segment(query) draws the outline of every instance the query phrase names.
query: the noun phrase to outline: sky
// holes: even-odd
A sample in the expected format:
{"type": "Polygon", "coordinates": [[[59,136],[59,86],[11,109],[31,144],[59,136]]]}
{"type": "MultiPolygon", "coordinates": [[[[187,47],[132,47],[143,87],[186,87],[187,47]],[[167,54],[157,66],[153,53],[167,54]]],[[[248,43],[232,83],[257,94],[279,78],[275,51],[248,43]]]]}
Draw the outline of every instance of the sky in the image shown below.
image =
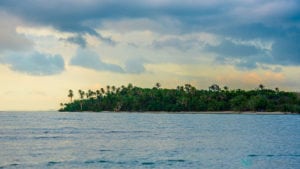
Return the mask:
{"type": "Polygon", "coordinates": [[[213,0],[102,0],[0,0],[0,110],[58,110],[60,102],[67,102],[68,89],[74,90],[75,98],[78,98],[78,89],[86,90],[91,89],[95,90],[108,85],[122,86],[130,83],[142,87],[153,87],[157,81],[165,88],[174,88],[178,85],[191,84],[199,89],[206,89],[213,84],[217,84],[222,87],[227,86],[231,89],[255,89],[260,84],[273,89],[277,87],[282,90],[293,91],[300,91],[300,0],[229,0],[225,1],[213,0]]]}

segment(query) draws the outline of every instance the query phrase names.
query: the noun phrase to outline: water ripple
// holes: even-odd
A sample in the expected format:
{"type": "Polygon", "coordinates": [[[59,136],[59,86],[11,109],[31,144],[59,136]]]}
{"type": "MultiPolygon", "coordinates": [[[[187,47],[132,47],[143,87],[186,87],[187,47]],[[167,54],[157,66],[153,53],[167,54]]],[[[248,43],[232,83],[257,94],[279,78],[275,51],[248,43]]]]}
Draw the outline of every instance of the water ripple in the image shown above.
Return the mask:
{"type": "Polygon", "coordinates": [[[110,152],[114,150],[105,149],[101,149],[98,151],[103,152],[110,152]]]}
{"type": "Polygon", "coordinates": [[[113,163],[111,161],[103,160],[90,160],[83,162],[86,164],[99,163],[113,163]]]}
{"type": "Polygon", "coordinates": [[[300,116],[285,116],[227,115],[196,115],[166,114],[162,115],[156,114],[90,113],[20,113],[6,112],[8,113],[0,113],[0,169],[25,168],[55,168],[59,169],[70,168],[170,168],[178,169],[183,168],[249,168],[253,169],[270,168],[283,169],[300,168],[299,140],[300,136],[300,116]],[[79,119],[78,123],[73,119],[79,119]]]}
{"type": "Polygon", "coordinates": [[[51,166],[56,165],[61,163],[63,162],[50,161],[47,163],[47,166],[51,166]]]}
{"type": "Polygon", "coordinates": [[[3,169],[9,167],[15,167],[19,165],[20,164],[14,163],[6,165],[3,166],[0,166],[0,169],[3,169]]]}
{"type": "Polygon", "coordinates": [[[39,137],[34,137],[34,139],[62,139],[66,137],[58,136],[37,136],[39,137]]]}
{"type": "Polygon", "coordinates": [[[143,162],[140,164],[145,165],[155,165],[155,163],[153,162],[143,162]]]}
{"type": "Polygon", "coordinates": [[[249,154],[248,157],[300,157],[300,153],[298,156],[298,154],[292,155],[294,154],[286,154],[288,155],[281,154],[277,155],[269,154],[264,155],[260,154],[249,154]]]}
{"type": "Polygon", "coordinates": [[[108,131],[103,133],[110,134],[124,134],[137,133],[137,134],[140,133],[150,133],[147,131],[120,131],[122,130],[119,131],[115,130],[117,131],[112,130],[114,131],[108,131]]]}
{"type": "Polygon", "coordinates": [[[185,162],[185,160],[179,159],[177,160],[166,160],[169,162],[185,162]]]}

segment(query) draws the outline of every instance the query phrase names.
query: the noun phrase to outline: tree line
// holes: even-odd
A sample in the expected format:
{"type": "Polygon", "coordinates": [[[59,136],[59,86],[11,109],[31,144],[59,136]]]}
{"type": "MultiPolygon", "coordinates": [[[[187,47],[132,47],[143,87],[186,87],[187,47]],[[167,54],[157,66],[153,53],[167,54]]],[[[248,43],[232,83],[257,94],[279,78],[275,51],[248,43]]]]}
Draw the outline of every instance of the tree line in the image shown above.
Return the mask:
{"type": "Polygon", "coordinates": [[[300,93],[281,91],[277,88],[273,89],[267,89],[261,83],[256,89],[250,90],[245,90],[237,89],[231,90],[225,85],[222,89],[219,85],[215,84],[208,87],[208,90],[199,90],[190,84],[186,84],[182,86],[178,86],[174,89],[161,88],[160,83],[156,83],[153,88],[143,88],[131,85],[131,83],[126,86],[123,85],[119,87],[111,86],[107,86],[96,91],[90,90],[86,91],[78,90],[78,98],[74,99],[74,93],[71,89],[68,91],[69,103],[61,103],[61,107],[59,111],[91,111],[95,112],[106,111],[135,111],[139,112],[148,111],[171,111],[175,112],[184,111],[249,111],[270,112],[274,111],[300,113],[300,93]]]}

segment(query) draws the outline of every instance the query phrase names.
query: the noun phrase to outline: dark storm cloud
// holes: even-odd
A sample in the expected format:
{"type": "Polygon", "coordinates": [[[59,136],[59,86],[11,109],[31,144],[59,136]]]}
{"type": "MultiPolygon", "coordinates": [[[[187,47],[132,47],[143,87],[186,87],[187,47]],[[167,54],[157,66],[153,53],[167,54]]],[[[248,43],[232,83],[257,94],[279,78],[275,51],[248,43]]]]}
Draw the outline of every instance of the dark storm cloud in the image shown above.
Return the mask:
{"type": "Polygon", "coordinates": [[[23,55],[19,53],[18,53],[10,55],[6,55],[0,58],[0,62],[3,64],[7,64],[12,70],[37,76],[52,75],[61,73],[64,69],[64,62],[63,58],[59,55],[53,55],[55,56],[50,55],[46,55],[41,53],[35,53],[27,55],[23,55]]]}
{"type": "Polygon", "coordinates": [[[217,46],[212,46],[208,45],[206,48],[207,51],[211,51],[219,54],[225,57],[236,58],[243,58],[249,56],[256,55],[262,52],[262,51],[254,46],[238,44],[231,42],[233,41],[228,40],[224,40],[217,46]]]}
{"type": "MultiPolygon", "coordinates": [[[[81,1],[73,0],[62,0],[64,1],[57,0],[49,1],[27,0],[22,1],[8,0],[10,1],[4,0],[0,2],[0,9],[18,16],[34,24],[52,26],[60,31],[76,33],[80,35],[86,33],[97,37],[104,42],[110,45],[115,45],[115,42],[111,38],[103,36],[96,31],[95,28],[99,23],[95,25],[97,19],[101,19],[102,17],[106,18],[111,11],[110,7],[110,3],[108,2],[103,3],[99,1],[94,1],[90,3],[86,3],[81,1]]],[[[73,42],[79,39],[73,39],[73,42]]]]}
{"type": "Polygon", "coordinates": [[[262,68],[263,67],[257,65],[259,65],[259,63],[268,64],[276,64],[278,60],[275,60],[273,56],[269,54],[269,50],[264,50],[252,45],[248,44],[243,44],[235,42],[235,43],[229,40],[223,40],[219,45],[215,46],[213,46],[207,45],[204,50],[207,52],[210,52],[216,54],[216,58],[215,59],[217,63],[234,65],[237,69],[242,70],[252,70],[257,68],[258,67],[262,68]]]}
{"type": "MultiPolygon", "coordinates": [[[[95,27],[101,25],[101,21],[106,20],[116,20],[124,18],[130,19],[133,18],[146,18],[157,19],[163,17],[169,17],[178,20],[183,23],[183,27],[188,29],[183,31],[189,31],[192,29],[210,30],[219,32],[222,31],[228,31],[228,28],[232,27],[248,29],[248,33],[252,34],[253,27],[259,29],[266,26],[260,24],[273,25],[292,24],[299,21],[300,9],[299,4],[296,0],[287,2],[279,0],[271,2],[260,0],[248,2],[227,1],[229,2],[215,1],[209,2],[205,0],[191,1],[183,2],[179,0],[166,0],[156,1],[146,0],[142,1],[136,0],[126,0],[122,1],[116,0],[90,0],[86,1],[74,0],[54,0],[50,1],[28,0],[1,0],[0,5],[2,10],[18,15],[32,22],[43,24],[51,25],[62,31],[75,32],[83,32],[96,35],[95,27]],[[271,9],[262,9],[257,12],[256,9],[265,6],[271,9]],[[272,12],[272,7],[277,10],[272,12]],[[250,21],[245,22],[246,18],[250,21]],[[274,8],[275,5],[280,7],[274,8]]],[[[268,30],[267,34],[271,33],[268,30]]]]}
{"type": "MultiPolygon", "coordinates": [[[[233,64],[238,68],[244,70],[255,69],[259,63],[264,64],[288,66],[286,65],[300,66],[300,46],[299,48],[300,40],[300,30],[293,28],[295,29],[290,29],[281,33],[280,36],[272,36],[273,45],[272,43],[272,49],[268,50],[264,50],[256,47],[257,46],[234,43],[229,40],[223,40],[220,44],[216,46],[212,46],[208,45],[205,47],[205,51],[214,53],[217,55],[216,59],[219,63],[228,64],[233,64]]],[[[274,69],[274,71],[278,71],[278,69],[274,69]]]]}
{"type": "Polygon", "coordinates": [[[182,3],[184,2],[176,0],[172,1],[166,0],[156,1],[146,0],[142,1],[136,0],[126,0],[122,1],[116,0],[104,0],[100,1],[94,0],[85,1],[75,0],[55,0],[49,1],[27,0],[2,0],[0,4],[3,10],[20,16],[29,21],[41,24],[51,25],[62,31],[73,32],[88,33],[94,35],[98,35],[94,28],[100,25],[102,20],[116,20],[124,18],[130,19],[133,18],[144,18],[157,19],[163,17],[169,17],[180,21],[189,27],[187,31],[193,28],[202,28],[204,29],[214,27],[219,23],[224,24],[224,19],[232,18],[228,14],[235,6],[231,3],[214,2],[210,3],[205,1],[193,1],[182,3]]]}
{"type": "Polygon", "coordinates": [[[281,38],[276,40],[272,47],[273,48],[272,53],[273,58],[274,56],[274,62],[283,65],[300,65],[300,31],[299,31],[295,33],[290,32],[290,35],[285,36],[287,37],[281,38]]]}
{"type": "Polygon", "coordinates": [[[242,39],[253,39],[257,38],[270,39],[277,37],[283,36],[285,31],[281,28],[277,26],[271,26],[273,27],[263,24],[265,23],[242,23],[244,24],[230,25],[226,26],[226,27],[215,30],[214,31],[219,34],[223,34],[232,37],[242,39]]]}
{"type": "Polygon", "coordinates": [[[124,71],[120,66],[113,64],[106,63],[102,61],[101,61],[100,57],[94,52],[86,50],[79,49],[77,52],[76,56],[74,56],[71,60],[71,64],[74,65],[86,68],[93,69],[99,71],[109,71],[113,72],[124,73],[124,71]]]}

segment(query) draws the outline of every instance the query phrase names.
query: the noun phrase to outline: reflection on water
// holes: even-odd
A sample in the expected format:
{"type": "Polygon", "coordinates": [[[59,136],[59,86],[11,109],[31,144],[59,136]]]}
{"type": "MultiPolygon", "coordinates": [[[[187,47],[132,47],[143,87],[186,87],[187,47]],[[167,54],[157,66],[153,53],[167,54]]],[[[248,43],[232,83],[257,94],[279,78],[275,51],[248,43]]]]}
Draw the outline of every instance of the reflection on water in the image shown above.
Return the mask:
{"type": "Polygon", "coordinates": [[[220,115],[186,114],[149,114],[127,113],[89,113],[29,112],[0,112],[0,168],[217,168],[253,168],[257,169],[264,168],[276,168],[289,169],[300,168],[300,115],[220,115]]]}

